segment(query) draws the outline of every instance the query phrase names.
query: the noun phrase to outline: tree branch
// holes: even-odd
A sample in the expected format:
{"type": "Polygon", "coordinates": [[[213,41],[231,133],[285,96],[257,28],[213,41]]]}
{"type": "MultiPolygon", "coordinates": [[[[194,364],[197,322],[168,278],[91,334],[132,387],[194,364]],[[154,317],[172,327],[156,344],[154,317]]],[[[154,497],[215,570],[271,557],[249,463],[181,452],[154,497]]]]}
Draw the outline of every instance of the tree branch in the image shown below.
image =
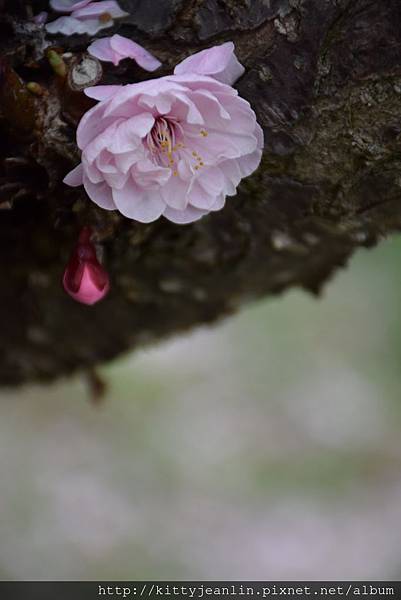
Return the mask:
{"type": "MultiPolygon", "coordinates": [[[[64,85],[48,63],[48,49],[56,48],[73,54],[66,58],[69,70],[88,45],[87,37],[45,38],[42,30],[25,19],[46,7],[47,2],[2,2],[0,121],[3,141],[0,181],[1,312],[0,382],[8,384],[51,379],[81,369],[88,369],[127,350],[229,314],[246,301],[297,286],[318,293],[331,274],[360,246],[373,246],[378,239],[401,228],[401,6],[398,0],[373,1],[369,0],[191,0],[120,0],[131,17],[114,30],[142,44],[164,62],[163,75],[189,53],[231,39],[246,72],[237,85],[240,94],[251,103],[265,132],[266,145],[262,165],[253,176],[243,181],[236,197],[228,199],[225,209],[192,225],[176,226],[164,220],[144,226],[94,206],[80,189],[68,189],[60,180],[80,159],[75,144],[75,126],[90,104],[80,91],[64,85]],[[60,288],[62,272],[81,225],[92,225],[114,284],[108,299],[93,308],[75,304],[60,288]],[[30,80],[41,85],[36,94],[25,87],[30,80]]],[[[102,83],[137,81],[145,76],[138,68],[123,63],[119,68],[104,67],[102,83]]]]}

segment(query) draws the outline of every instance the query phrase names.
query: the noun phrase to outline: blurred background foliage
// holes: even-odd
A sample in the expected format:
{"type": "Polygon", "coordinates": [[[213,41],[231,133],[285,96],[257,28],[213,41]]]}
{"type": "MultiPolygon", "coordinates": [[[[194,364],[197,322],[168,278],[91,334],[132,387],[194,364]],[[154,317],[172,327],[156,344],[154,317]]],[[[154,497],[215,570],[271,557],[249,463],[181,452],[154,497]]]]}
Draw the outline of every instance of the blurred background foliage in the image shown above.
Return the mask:
{"type": "Polygon", "coordinates": [[[401,315],[400,238],[393,238],[374,250],[358,252],[347,269],[337,274],[319,301],[298,290],[248,306],[241,313],[213,328],[204,328],[116,362],[101,370],[109,385],[107,396],[101,406],[92,406],[81,377],[48,387],[28,387],[15,391],[1,390],[0,415],[0,579],[240,579],[401,579],[401,315]]]}

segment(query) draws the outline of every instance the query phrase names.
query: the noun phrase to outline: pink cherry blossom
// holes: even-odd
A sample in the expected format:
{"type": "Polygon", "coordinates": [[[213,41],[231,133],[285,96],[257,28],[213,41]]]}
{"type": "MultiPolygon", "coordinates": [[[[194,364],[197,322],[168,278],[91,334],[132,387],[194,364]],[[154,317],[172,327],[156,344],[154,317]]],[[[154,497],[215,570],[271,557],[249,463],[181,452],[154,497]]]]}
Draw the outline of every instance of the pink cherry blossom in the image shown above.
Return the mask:
{"type": "Polygon", "coordinates": [[[101,86],[89,88],[86,94],[100,102],[83,116],[77,131],[77,143],[82,152],[82,163],[66,176],[65,183],[72,186],[84,185],[86,192],[95,203],[106,210],[117,210],[127,217],[145,223],[154,221],[162,215],[174,223],[187,223],[195,221],[208,213],[222,209],[227,196],[233,196],[241,179],[250,175],[260,164],[263,145],[263,133],[248,102],[240,97],[235,89],[208,76],[186,73],[123,86],[101,86]]]}
{"type": "Polygon", "coordinates": [[[67,16],[62,16],[46,25],[46,30],[52,34],[61,34],[66,35],[81,34],[94,35],[103,29],[109,28],[114,25],[114,19],[125,17],[129,14],[124,12],[115,0],[105,0],[98,2],[87,2],[84,0],[74,4],[71,15],[67,16]]]}
{"type": "Polygon", "coordinates": [[[64,273],[63,280],[63,286],[66,292],[75,300],[83,304],[92,305],[104,298],[108,292],[110,287],[108,274],[100,264],[97,259],[96,252],[91,240],[91,231],[88,227],[84,227],[81,231],[78,242],[71,256],[64,273]]]}
{"type": "Polygon", "coordinates": [[[235,48],[233,42],[227,42],[223,44],[201,51],[190,56],[175,67],[174,73],[177,75],[184,75],[189,73],[210,76],[219,81],[226,84],[231,85],[244,73],[245,69],[238,60],[234,52],[235,48]]]}
{"type": "Polygon", "coordinates": [[[102,38],[94,41],[87,49],[90,54],[102,61],[111,62],[117,67],[120,61],[126,58],[130,58],[136,61],[136,63],[144,69],[151,72],[156,70],[161,66],[161,62],[141,46],[128,38],[116,34],[111,37],[102,38]]]}

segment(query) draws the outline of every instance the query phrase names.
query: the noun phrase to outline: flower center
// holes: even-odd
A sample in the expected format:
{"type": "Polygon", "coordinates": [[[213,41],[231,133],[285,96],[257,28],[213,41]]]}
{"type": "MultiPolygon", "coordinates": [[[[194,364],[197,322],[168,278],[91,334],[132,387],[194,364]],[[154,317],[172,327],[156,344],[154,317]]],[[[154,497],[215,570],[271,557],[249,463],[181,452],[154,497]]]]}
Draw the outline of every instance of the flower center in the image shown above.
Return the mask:
{"type": "Polygon", "coordinates": [[[176,143],[178,128],[181,129],[177,121],[172,119],[172,118],[158,117],[152,129],[147,138],[148,146],[152,153],[158,156],[158,158],[167,159],[170,164],[174,164],[173,153],[177,151],[176,143]]]}
{"type": "Polygon", "coordinates": [[[99,21],[102,23],[107,23],[113,20],[111,13],[105,12],[99,16],[99,21]]]}
{"type": "MultiPolygon", "coordinates": [[[[170,167],[173,171],[173,176],[178,176],[177,164],[180,159],[185,157],[192,168],[198,170],[204,166],[203,158],[195,151],[190,151],[184,142],[184,133],[183,128],[179,121],[175,118],[170,116],[159,116],[156,120],[154,125],[147,137],[147,141],[148,147],[154,157],[162,167],[170,167]]],[[[205,137],[209,134],[203,128],[200,132],[201,137],[205,137]]]]}

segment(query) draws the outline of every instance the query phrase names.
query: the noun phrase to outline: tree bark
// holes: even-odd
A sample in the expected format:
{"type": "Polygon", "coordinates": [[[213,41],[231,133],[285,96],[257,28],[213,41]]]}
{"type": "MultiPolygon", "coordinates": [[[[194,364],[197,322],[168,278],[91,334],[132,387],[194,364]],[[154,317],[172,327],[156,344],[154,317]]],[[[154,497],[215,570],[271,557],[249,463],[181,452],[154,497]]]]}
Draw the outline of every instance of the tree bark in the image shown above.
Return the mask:
{"type": "MultiPolygon", "coordinates": [[[[0,178],[0,284],[0,383],[12,385],[34,380],[47,381],[80,369],[89,369],[123,352],[231,313],[245,302],[298,285],[317,294],[333,272],[360,246],[370,246],[401,227],[401,4],[398,0],[151,0],[119,0],[131,16],[104,34],[118,32],[145,46],[163,62],[162,75],[170,73],[178,61],[200,49],[232,39],[246,72],[236,85],[241,95],[250,102],[265,133],[265,149],[261,168],[241,184],[237,196],[228,199],[225,209],[191,225],[177,226],[162,220],[145,226],[96,207],[81,190],[62,185],[62,176],[80,160],[75,141],[76,124],[91,104],[72,82],[66,83],[48,64],[49,49],[71,54],[64,58],[69,70],[80,64],[89,39],[81,36],[51,38],[29,18],[47,7],[47,1],[0,0],[1,79],[0,99],[1,155],[0,178]],[[91,308],[77,304],[64,294],[60,282],[65,264],[82,225],[91,225],[113,283],[108,299],[91,308]],[[26,88],[28,82],[39,83],[39,87],[26,88]]],[[[103,67],[102,83],[134,82],[147,76],[127,61],[116,67],[103,67]]]]}

